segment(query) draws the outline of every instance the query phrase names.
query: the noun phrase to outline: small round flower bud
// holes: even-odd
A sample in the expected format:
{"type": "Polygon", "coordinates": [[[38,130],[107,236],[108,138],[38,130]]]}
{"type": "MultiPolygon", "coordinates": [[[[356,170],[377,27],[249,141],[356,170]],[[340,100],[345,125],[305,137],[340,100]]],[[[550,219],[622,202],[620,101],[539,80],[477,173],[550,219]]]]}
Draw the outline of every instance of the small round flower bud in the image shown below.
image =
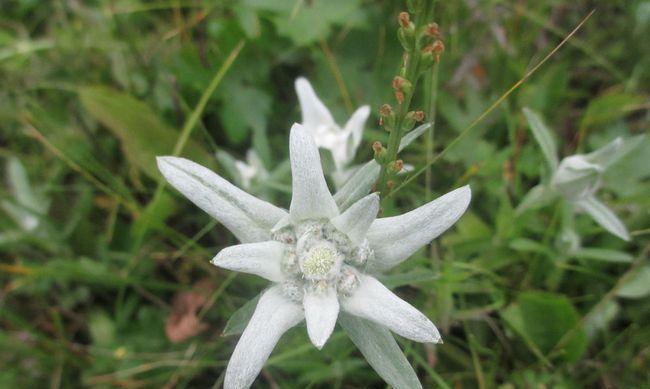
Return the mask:
{"type": "Polygon", "coordinates": [[[399,172],[403,170],[404,165],[403,160],[400,159],[393,162],[393,168],[395,172],[399,172]]]}
{"type": "Polygon", "coordinates": [[[284,295],[292,301],[301,302],[303,298],[304,294],[304,290],[302,285],[298,281],[294,280],[290,280],[282,283],[282,291],[284,295]]]}
{"type": "Polygon", "coordinates": [[[406,51],[410,51],[414,49],[416,40],[415,37],[415,26],[410,20],[409,14],[406,12],[400,12],[398,19],[400,26],[398,30],[398,38],[403,47],[406,51]]]}
{"type": "Polygon", "coordinates": [[[360,267],[365,266],[369,259],[374,258],[374,252],[370,246],[368,240],[364,240],[354,251],[353,255],[351,257],[351,263],[356,266],[360,267]]]}
{"type": "Polygon", "coordinates": [[[392,190],[395,186],[395,182],[392,180],[388,180],[390,181],[387,181],[386,185],[388,190],[392,190]]]}
{"type": "Polygon", "coordinates": [[[393,112],[392,107],[388,104],[383,104],[380,108],[380,110],[379,111],[381,116],[386,117],[390,116],[393,112]]]}
{"type": "Polygon", "coordinates": [[[372,146],[374,153],[374,158],[379,164],[383,164],[383,161],[386,155],[386,151],[385,149],[379,141],[375,141],[372,146]]]}
{"type": "Polygon", "coordinates": [[[435,57],[435,62],[439,64],[440,56],[445,50],[445,47],[443,42],[441,41],[443,40],[438,39],[433,43],[432,48],[431,50],[435,57]]]}
{"type": "Polygon", "coordinates": [[[394,128],[395,124],[395,115],[391,106],[387,104],[383,104],[379,109],[381,124],[385,129],[385,130],[390,131],[394,128]]]}
{"type": "Polygon", "coordinates": [[[299,271],[298,259],[294,249],[287,249],[284,254],[284,256],[281,263],[281,267],[284,272],[288,274],[297,274],[299,271]]]}
{"type": "Polygon", "coordinates": [[[403,126],[403,128],[409,129],[413,127],[416,122],[420,122],[424,120],[424,112],[422,111],[409,111],[406,115],[404,119],[403,126]]]}
{"type": "Polygon", "coordinates": [[[427,36],[431,37],[436,38],[440,37],[440,33],[438,24],[434,22],[427,24],[424,31],[427,36]]]}
{"type": "Polygon", "coordinates": [[[412,84],[406,78],[399,76],[395,76],[393,80],[392,81],[392,86],[394,90],[401,91],[407,91],[411,89],[412,88],[412,84]]]}
{"type": "Polygon", "coordinates": [[[401,27],[407,29],[405,28],[409,28],[411,23],[410,19],[410,15],[406,12],[400,12],[398,16],[398,20],[401,27]]]}
{"type": "Polygon", "coordinates": [[[381,153],[383,151],[383,147],[381,143],[382,142],[376,141],[372,143],[372,148],[375,154],[381,153]]]}

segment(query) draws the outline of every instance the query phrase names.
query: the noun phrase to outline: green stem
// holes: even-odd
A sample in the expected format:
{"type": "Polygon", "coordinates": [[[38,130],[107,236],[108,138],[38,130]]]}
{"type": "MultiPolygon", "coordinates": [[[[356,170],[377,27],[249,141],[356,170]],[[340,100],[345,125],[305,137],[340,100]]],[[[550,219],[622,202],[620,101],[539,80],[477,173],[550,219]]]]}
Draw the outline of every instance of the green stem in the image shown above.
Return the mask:
{"type": "MultiPolygon", "coordinates": [[[[433,158],[434,136],[435,131],[434,130],[436,115],[436,111],[438,91],[439,65],[435,65],[427,75],[426,85],[428,86],[425,97],[425,107],[427,107],[427,111],[426,116],[430,126],[427,132],[425,147],[426,147],[426,160],[427,166],[433,158]]],[[[430,165],[426,172],[425,179],[425,197],[427,201],[431,200],[432,195],[431,191],[433,178],[430,165]]]]}
{"type": "MultiPolygon", "coordinates": [[[[394,162],[397,158],[398,150],[401,139],[403,135],[403,126],[406,116],[409,111],[410,104],[415,91],[420,73],[420,52],[421,48],[419,40],[416,39],[412,49],[407,51],[407,57],[406,70],[403,77],[413,85],[408,92],[404,96],[404,100],[398,106],[394,128],[390,132],[387,148],[387,163],[382,165],[380,173],[379,186],[378,186],[380,193],[387,193],[388,173],[388,166],[394,162]]],[[[426,23],[432,1],[423,1],[415,14],[415,27],[416,35],[426,23]]]]}

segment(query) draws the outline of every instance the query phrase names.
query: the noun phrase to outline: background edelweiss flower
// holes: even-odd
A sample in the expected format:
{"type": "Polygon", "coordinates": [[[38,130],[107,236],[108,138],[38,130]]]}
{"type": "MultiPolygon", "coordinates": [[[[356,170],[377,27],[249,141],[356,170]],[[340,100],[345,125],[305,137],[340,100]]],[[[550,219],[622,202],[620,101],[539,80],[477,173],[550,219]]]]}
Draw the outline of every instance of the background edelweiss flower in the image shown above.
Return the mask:
{"type": "Polygon", "coordinates": [[[292,201],[288,212],[238,189],[211,171],[186,159],[171,157],[158,157],[159,169],[170,183],[198,206],[221,222],[235,234],[242,244],[224,249],[213,260],[214,265],[263,277],[275,283],[262,296],[233,353],[226,372],[225,388],[245,388],[250,386],[283,333],[305,319],[309,336],[314,346],[321,348],[331,335],[340,311],[377,323],[404,337],[420,342],[440,342],[440,335],[431,321],[415,308],[395,295],[370,274],[387,270],[399,264],[455,223],[465,211],[471,198],[470,187],[462,187],[401,216],[376,219],[380,197],[375,193],[367,195],[345,209],[341,209],[327,187],[316,144],[306,128],[295,123],[290,133],[290,155],[292,175],[292,201]]]}
{"type": "Polygon", "coordinates": [[[332,176],[337,180],[337,184],[342,183],[349,175],[348,168],[354,157],[361,141],[365,123],[370,113],[370,107],[365,105],[357,109],[342,128],[335,122],[329,110],[318,97],[308,80],[301,77],[296,80],[295,85],[302,113],[302,124],[313,136],[317,147],[326,149],[331,152],[336,169],[332,176]]]}
{"type": "Polygon", "coordinates": [[[253,149],[249,149],[246,154],[246,161],[238,160],[232,157],[229,153],[222,151],[218,151],[216,155],[218,159],[224,166],[239,186],[246,190],[250,190],[254,183],[265,180],[269,175],[269,173],[258,154],[253,149]]]}
{"type": "Polygon", "coordinates": [[[608,144],[588,154],[578,154],[566,157],[559,162],[557,146],[550,131],[538,114],[524,107],[524,112],[534,136],[542,151],[551,173],[550,180],[535,187],[525,196],[518,208],[518,212],[544,205],[558,196],[562,196],[566,201],[570,202],[575,210],[586,212],[602,227],[614,235],[625,240],[631,240],[628,230],[611,209],[597,199],[595,195],[601,185],[604,172],[613,164],[636,147],[644,137],[642,135],[624,141],[620,136],[608,144]]]}

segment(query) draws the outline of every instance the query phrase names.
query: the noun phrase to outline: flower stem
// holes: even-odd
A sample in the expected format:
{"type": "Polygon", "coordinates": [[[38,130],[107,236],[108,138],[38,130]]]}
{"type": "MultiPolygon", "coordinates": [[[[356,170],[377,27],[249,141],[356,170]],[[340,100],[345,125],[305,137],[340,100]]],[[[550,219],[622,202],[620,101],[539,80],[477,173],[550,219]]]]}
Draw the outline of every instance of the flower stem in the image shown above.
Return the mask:
{"type": "Polygon", "coordinates": [[[385,154],[382,159],[380,177],[378,181],[377,190],[383,195],[387,194],[390,190],[392,185],[389,185],[391,174],[391,169],[396,162],[399,149],[400,142],[405,133],[409,130],[413,123],[408,123],[407,117],[409,113],[410,106],[418,81],[423,69],[421,65],[422,53],[423,46],[427,44],[426,40],[420,37],[429,18],[433,3],[432,1],[420,1],[413,13],[415,17],[413,25],[414,37],[412,37],[412,44],[409,48],[405,48],[405,52],[402,69],[398,78],[408,83],[407,87],[400,87],[394,82],[393,86],[396,90],[396,95],[398,103],[394,121],[391,125],[389,138],[385,154]]]}

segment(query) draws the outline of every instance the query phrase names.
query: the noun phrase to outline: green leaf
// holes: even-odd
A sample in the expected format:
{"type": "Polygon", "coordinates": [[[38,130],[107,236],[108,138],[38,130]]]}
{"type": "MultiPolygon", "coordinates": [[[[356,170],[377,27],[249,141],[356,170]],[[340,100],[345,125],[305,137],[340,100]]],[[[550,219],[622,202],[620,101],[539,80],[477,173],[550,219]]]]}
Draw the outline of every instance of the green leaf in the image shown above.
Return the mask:
{"type": "Polygon", "coordinates": [[[405,389],[422,388],[417,376],[415,372],[396,342],[389,330],[375,323],[341,312],[339,316],[339,322],[350,338],[359,349],[369,363],[373,368],[385,381],[396,389],[405,389]]]}
{"type": "Polygon", "coordinates": [[[411,131],[405,134],[400,141],[398,149],[399,153],[400,152],[423,134],[431,127],[431,123],[426,123],[417,127],[411,131]]]}
{"type": "Polygon", "coordinates": [[[645,265],[637,270],[625,283],[622,287],[620,287],[616,293],[618,297],[633,299],[643,298],[650,295],[650,265],[645,265]]]}
{"type": "Polygon", "coordinates": [[[529,124],[531,130],[544,155],[545,158],[552,172],[556,170],[558,165],[558,152],[556,143],[551,131],[545,124],[539,114],[527,108],[523,108],[523,112],[529,124]]]}
{"type": "Polygon", "coordinates": [[[529,252],[541,254],[553,259],[556,254],[555,252],[545,245],[536,241],[524,238],[517,238],[510,242],[509,247],[514,250],[520,252],[529,252]]]}
{"type": "MultiPolygon", "coordinates": [[[[569,300],[565,296],[542,292],[526,292],[519,295],[517,301],[509,306],[502,314],[504,318],[508,323],[531,347],[536,354],[538,350],[543,355],[537,355],[542,358],[556,347],[559,341],[579,324],[580,318],[577,312],[569,300]]],[[[576,362],[586,350],[587,341],[584,329],[580,327],[572,333],[562,348],[564,360],[576,362]]]]}
{"type": "Polygon", "coordinates": [[[134,236],[140,236],[151,230],[161,231],[165,226],[165,221],[169,216],[173,215],[176,210],[176,203],[174,198],[169,193],[163,192],[157,200],[149,203],[140,216],[131,226],[131,234],[134,236]]]}
{"type": "MultiPolygon", "coordinates": [[[[167,126],[148,105],[125,93],[101,86],[80,87],[78,91],[82,106],[97,120],[112,132],[120,141],[127,160],[152,178],[158,178],[160,175],[156,166],[155,156],[171,154],[179,137],[179,132],[167,126]]],[[[189,141],[185,148],[185,154],[191,157],[196,162],[206,166],[213,166],[213,158],[198,143],[189,141]]]]}
{"type": "Polygon", "coordinates": [[[255,39],[260,37],[261,31],[261,27],[259,19],[254,11],[248,8],[236,5],[232,8],[235,14],[240,25],[249,39],[255,39]]]}
{"type": "Polygon", "coordinates": [[[229,80],[224,82],[222,91],[228,91],[227,98],[222,99],[223,107],[220,112],[220,117],[230,140],[236,143],[241,143],[247,140],[251,129],[265,129],[267,125],[267,118],[271,110],[271,97],[265,92],[259,89],[241,82],[234,82],[229,80]]]}
{"type": "Polygon", "coordinates": [[[360,5],[358,0],[323,0],[301,1],[271,0],[246,0],[244,4],[254,9],[262,11],[269,11],[273,14],[270,18],[276,26],[279,35],[289,38],[298,46],[305,46],[326,38],[334,25],[360,24],[359,19],[354,17],[360,5]]]}
{"type": "Polygon", "coordinates": [[[617,93],[597,97],[591,100],[581,121],[580,128],[587,128],[602,125],[615,120],[626,115],[636,106],[643,104],[644,100],[642,96],[626,93],[617,93]]]}
{"type": "Polygon", "coordinates": [[[428,269],[419,268],[405,273],[382,275],[379,280],[386,286],[390,288],[394,288],[405,285],[413,285],[422,282],[431,281],[440,278],[439,274],[428,269]]]}
{"type": "Polygon", "coordinates": [[[334,196],[334,198],[340,210],[343,211],[370,192],[378,177],[381,169],[379,165],[376,161],[373,160],[368,162],[356,171],[337,192],[334,196]]]}
{"type": "Polygon", "coordinates": [[[222,332],[222,336],[228,336],[241,334],[244,330],[248,324],[254,312],[258,302],[261,295],[260,293],[259,295],[252,299],[247,302],[234,313],[230,318],[226,324],[222,332]]]}
{"type": "Polygon", "coordinates": [[[519,214],[527,210],[536,209],[543,207],[551,203],[557,196],[557,192],[555,191],[548,185],[539,184],[531,189],[524,197],[520,203],[517,207],[515,212],[519,214]]]}
{"type": "Polygon", "coordinates": [[[625,252],[615,250],[598,248],[582,248],[573,253],[573,257],[580,259],[598,260],[599,261],[619,263],[629,263],[633,261],[633,256],[625,252]]]}

